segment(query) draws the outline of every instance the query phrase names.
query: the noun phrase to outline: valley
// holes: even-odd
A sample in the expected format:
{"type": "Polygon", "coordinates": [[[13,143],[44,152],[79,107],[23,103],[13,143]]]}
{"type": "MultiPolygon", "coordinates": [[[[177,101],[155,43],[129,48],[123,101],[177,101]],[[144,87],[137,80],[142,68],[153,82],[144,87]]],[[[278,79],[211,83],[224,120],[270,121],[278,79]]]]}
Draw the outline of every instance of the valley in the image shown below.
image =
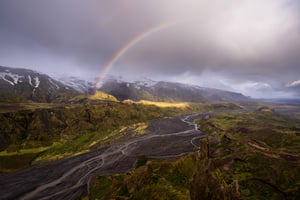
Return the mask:
{"type": "Polygon", "coordinates": [[[196,152],[198,148],[195,144],[199,144],[199,139],[206,135],[198,131],[197,127],[192,121],[197,117],[204,116],[207,114],[191,115],[192,116],[169,118],[150,123],[149,128],[143,136],[138,136],[126,141],[122,139],[109,147],[99,149],[89,153],[44,165],[37,165],[11,175],[2,175],[0,179],[1,190],[0,193],[0,198],[7,199],[73,199],[79,196],[87,195],[88,189],[88,185],[92,176],[98,175],[105,176],[127,171],[133,168],[136,160],[138,156],[143,155],[155,159],[163,159],[179,157],[185,155],[196,152]]]}
{"type": "Polygon", "coordinates": [[[300,200],[300,0],[226,0],[222,1],[198,0],[120,0],[116,1],[86,0],[0,0],[0,200],[300,200]]]}
{"type": "MultiPolygon", "coordinates": [[[[298,197],[297,187],[299,160],[299,119],[290,118],[292,113],[294,117],[298,110],[293,106],[278,107],[284,115],[275,112],[267,107],[255,108],[249,105],[240,109],[221,109],[216,106],[213,111],[208,111],[190,115],[183,115],[176,117],[166,117],[149,121],[146,126],[142,124],[122,128],[103,142],[76,156],[75,152],[64,158],[45,162],[38,162],[27,168],[13,173],[0,175],[0,199],[75,199],[81,197],[89,197],[89,199],[130,198],[136,199],[140,196],[153,197],[164,196],[168,199],[197,199],[206,195],[221,195],[216,198],[249,198],[253,197],[260,198],[266,195],[276,196],[276,198],[293,199],[298,197]],[[276,179],[266,170],[275,169],[276,179]],[[258,190],[254,184],[259,184],[266,190],[258,190]],[[199,193],[203,187],[207,193],[199,193]],[[170,173],[174,170],[179,170],[177,174],[170,173]],[[238,183],[239,191],[234,190],[238,183]],[[257,159],[259,159],[259,165],[255,165],[257,159]],[[167,187],[164,191],[157,189],[167,187]],[[206,183],[207,178],[212,181],[206,183]],[[201,142],[201,138],[206,138],[201,142]],[[104,183],[109,184],[104,187],[104,183]]],[[[277,106],[269,104],[274,108],[277,106]]]]}
{"type": "Polygon", "coordinates": [[[261,109],[235,112],[222,112],[212,113],[208,116],[197,117],[196,121],[200,126],[200,130],[204,132],[206,136],[200,141],[200,148],[197,154],[186,155],[176,159],[172,158],[162,161],[148,158],[143,165],[126,173],[117,174],[112,176],[99,176],[93,178],[90,187],[91,193],[87,196],[91,199],[113,199],[118,198],[127,199],[190,199],[194,200],[201,199],[299,199],[299,161],[299,119],[289,118],[266,108],[261,109]]]}
{"type": "Polygon", "coordinates": [[[95,90],[89,82],[73,78],[61,81],[31,70],[0,67],[0,122],[0,199],[159,199],[265,199],[297,199],[299,195],[299,154],[300,108],[298,104],[291,102],[256,101],[237,93],[178,83],[147,81],[126,82],[110,78],[104,85],[95,90]]]}

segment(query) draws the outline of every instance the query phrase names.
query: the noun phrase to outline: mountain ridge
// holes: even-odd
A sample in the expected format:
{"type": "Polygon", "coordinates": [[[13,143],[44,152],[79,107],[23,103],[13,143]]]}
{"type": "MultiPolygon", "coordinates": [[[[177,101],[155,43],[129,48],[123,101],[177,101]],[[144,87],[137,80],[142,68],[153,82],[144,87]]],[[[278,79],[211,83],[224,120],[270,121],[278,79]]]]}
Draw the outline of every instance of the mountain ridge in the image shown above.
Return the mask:
{"type": "Polygon", "coordinates": [[[170,82],[162,81],[142,81],[128,82],[115,79],[112,78],[103,83],[103,84],[99,89],[116,97],[121,100],[131,99],[135,101],[143,100],[158,101],[183,102],[181,101],[192,102],[197,102],[220,101],[230,101],[234,102],[241,101],[249,101],[251,99],[239,93],[231,92],[217,89],[202,87],[196,85],[192,85],[181,83],[170,82]]]}
{"type": "Polygon", "coordinates": [[[72,99],[74,96],[83,94],[87,95],[96,94],[97,90],[99,90],[109,94],[121,101],[129,99],[136,101],[144,100],[166,102],[200,102],[223,101],[233,102],[244,101],[250,101],[251,99],[239,93],[210,88],[203,87],[181,83],[162,81],[156,81],[146,78],[142,80],[131,82],[126,81],[112,77],[107,78],[102,85],[96,89],[91,81],[81,79],[73,76],[57,77],[52,77],[48,75],[28,69],[20,68],[13,68],[0,66],[0,91],[1,101],[13,102],[18,101],[51,102],[61,102],[72,99]]]}

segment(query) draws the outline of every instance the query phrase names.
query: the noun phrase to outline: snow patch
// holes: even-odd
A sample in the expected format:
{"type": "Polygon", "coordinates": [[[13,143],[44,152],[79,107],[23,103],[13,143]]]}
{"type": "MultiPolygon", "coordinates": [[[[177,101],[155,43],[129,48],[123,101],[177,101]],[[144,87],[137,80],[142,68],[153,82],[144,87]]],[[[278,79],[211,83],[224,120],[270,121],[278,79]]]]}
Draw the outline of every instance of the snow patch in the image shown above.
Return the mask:
{"type": "Polygon", "coordinates": [[[69,86],[65,88],[68,89],[73,89],[79,92],[84,93],[88,93],[91,88],[93,87],[93,83],[89,81],[85,80],[83,80],[79,78],[72,76],[69,77],[63,77],[56,79],[60,82],[66,86],[69,86]]]}
{"type": "Polygon", "coordinates": [[[39,87],[40,83],[40,81],[38,77],[35,77],[34,79],[35,83],[34,87],[37,88],[39,87]]]}
{"type": "Polygon", "coordinates": [[[144,80],[134,82],[134,87],[137,89],[142,89],[140,88],[144,87],[150,88],[157,84],[157,81],[154,81],[150,79],[144,78],[142,79],[144,80]]]}
{"type": "Polygon", "coordinates": [[[142,80],[134,82],[140,86],[149,87],[151,87],[157,84],[157,81],[153,81],[153,80],[147,78],[143,78],[142,80]]]}
{"type": "Polygon", "coordinates": [[[287,85],[287,87],[296,87],[300,86],[300,80],[296,80],[298,81],[293,81],[293,82],[287,85]]]}
{"type": "Polygon", "coordinates": [[[138,89],[139,91],[141,89],[141,85],[137,84],[134,84],[134,88],[138,89]]]}
{"type": "MultiPolygon", "coordinates": [[[[39,86],[40,85],[40,81],[38,77],[34,77],[36,78],[33,78],[34,82],[34,84],[31,84],[34,88],[32,92],[33,97],[34,95],[36,90],[39,86]]],[[[31,81],[31,76],[30,79],[31,81]]]]}
{"type": "Polygon", "coordinates": [[[23,82],[19,79],[24,78],[24,76],[21,76],[17,74],[13,74],[9,72],[1,72],[0,74],[0,78],[9,83],[12,85],[19,84],[17,83],[23,82]],[[7,79],[7,77],[10,77],[12,80],[7,79]]]}
{"type": "Polygon", "coordinates": [[[33,86],[32,81],[32,79],[30,75],[28,75],[29,84],[32,86],[33,86]]]}

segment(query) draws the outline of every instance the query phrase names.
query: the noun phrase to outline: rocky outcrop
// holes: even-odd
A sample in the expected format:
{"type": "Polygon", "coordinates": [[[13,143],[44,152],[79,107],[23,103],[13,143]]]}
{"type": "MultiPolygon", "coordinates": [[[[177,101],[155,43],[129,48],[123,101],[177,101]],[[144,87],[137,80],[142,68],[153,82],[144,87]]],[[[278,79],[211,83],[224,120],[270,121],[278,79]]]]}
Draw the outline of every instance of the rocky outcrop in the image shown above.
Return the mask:
{"type": "Polygon", "coordinates": [[[210,158],[209,151],[209,141],[207,137],[201,141],[201,145],[197,157],[197,163],[196,168],[191,185],[190,190],[191,199],[194,200],[224,200],[231,200],[240,199],[239,186],[237,181],[233,181],[231,184],[227,184],[222,177],[222,173],[220,169],[216,168],[214,162],[212,158],[210,158]]]}

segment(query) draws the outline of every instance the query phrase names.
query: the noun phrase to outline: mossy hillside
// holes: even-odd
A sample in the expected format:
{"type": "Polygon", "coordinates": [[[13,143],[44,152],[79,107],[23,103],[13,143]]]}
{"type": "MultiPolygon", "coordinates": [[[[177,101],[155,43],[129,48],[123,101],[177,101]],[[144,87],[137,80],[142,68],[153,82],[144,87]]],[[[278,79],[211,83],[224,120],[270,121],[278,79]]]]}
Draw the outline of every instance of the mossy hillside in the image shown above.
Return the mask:
{"type": "Polygon", "coordinates": [[[126,136],[127,139],[134,136],[144,134],[147,127],[147,123],[138,123],[133,125],[123,126],[115,130],[108,130],[100,132],[96,131],[97,132],[91,132],[74,138],[64,143],[54,143],[54,144],[38,154],[34,160],[34,162],[56,160],[62,158],[76,155],[88,152],[92,149],[104,146],[111,145],[116,142],[117,142],[126,136]]]}
{"type": "MultiPolygon", "coordinates": [[[[15,152],[25,149],[50,146],[55,142],[59,143],[56,148],[70,148],[76,149],[76,146],[82,146],[86,141],[90,141],[96,138],[104,138],[102,137],[125,125],[136,124],[143,121],[169,116],[169,110],[162,110],[154,106],[132,105],[104,103],[96,103],[98,104],[86,105],[79,105],[62,108],[41,109],[33,110],[25,110],[14,112],[0,114],[1,125],[0,123],[1,136],[0,147],[2,151],[15,152]],[[69,142],[77,145],[63,145],[63,144],[69,142]],[[60,143],[61,144],[65,147],[61,147],[60,143]]],[[[142,132],[142,127],[138,131],[142,132]]]]}
{"type": "MultiPolygon", "coordinates": [[[[1,132],[0,137],[0,145],[2,160],[9,159],[10,156],[16,159],[23,159],[27,158],[24,154],[31,154],[30,158],[23,162],[24,166],[17,164],[9,170],[6,164],[0,165],[1,172],[6,172],[10,170],[21,168],[29,165],[33,162],[48,160],[59,159],[68,156],[73,156],[82,153],[88,152],[89,150],[98,146],[108,145],[126,135],[130,132],[132,136],[143,134],[147,126],[147,121],[149,120],[199,111],[208,110],[210,106],[195,104],[185,109],[180,109],[172,107],[162,108],[151,105],[133,104],[129,105],[124,103],[106,101],[90,100],[83,104],[58,104],[36,103],[31,102],[14,104],[7,103],[3,105],[7,110],[0,114],[0,118],[1,122],[0,127],[1,132]]],[[[12,167],[14,162],[11,162],[12,167]]]]}
{"type": "Polygon", "coordinates": [[[112,102],[106,102],[96,101],[83,104],[67,104],[69,105],[34,103],[18,104],[14,107],[11,105],[5,105],[11,109],[17,107],[16,111],[12,111],[0,113],[0,119],[2,123],[0,125],[1,135],[0,150],[5,150],[14,151],[26,148],[34,148],[42,146],[48,146],[55,142],[65,142],[71,140],[76,137],[89,133],[97,131],[104,131],[117,129],[123,125],[133,124],[153,119],[161,118],[167,116],[171,116],[194,112],[214,110],[214,104],[209,105],[201,104],[192,104],[185,108],[179,108],[173,107],[161,108],[153,105],[131,104],[127,104],[112,102]]]}
{"type": "Polygon", "coordinates": [[[19,149],[43,146],[49,146],[55,141],[60,142],[64,142],[81,135],[95,131],[113,130],[123,125],[136,123],[142,121],[146,121],[155,118],[163,117],[167,114],[155,107],[135,105],[130,106],[121,104],[100,103],[102,104],[84,105],[80,105],[63,108],[28,110],[0,114],[0,119],[2,123],[0,124],[1,136],[2,138],[0,147],[2,150],[9,149],[10,145],[18,146],[19,149]]]}
{"type": "Polygon", "coordinates": [[[194,156],[186,156],[181,158],[164,161],[149,161],[140,166],[136,169],[125,174],[103,177],[94,177],[92,181],[89,195],[89,199],[161,199],[190,199],[189,194],[189,187],[196,161],[194,156]]]}
{"type": "MultiPolygon", "coordinates": [[[[83,104],[74,103],[68,104],[61,104],[33,103],[33,102],[13,104],[8,103],[4,105],[7,110],[0,114],[0,119],[2,122],[0,125],[1,134],[0,147],[5,158],[11,156],[23,158],[27,149],[34,154],[34,158],[25,163],[27,167],[33,161],[38,161],[58,159],[68,156],[72,156],[90,151],[90,149],[105,145],[109,145],[130,132],[132,136],[143,134],[147,126],[146,121],[165,117],[197,112],[207,112],[216,109],[232,108],[232,105],[224,103],[220,104],[202,104],[190,103],[188,107],[184,108],[169,107],[163,108],[152,105],[134,104],[121,103],[108,101],[88,100],[83,104]],[[45,147],[41,151],[40,147],[45,147]]],[[[25,167],[17,165],[15,168],[25,167]]],[[[3,171],[7,171],[4,165],[3,171]]],[[[238,105],[233,107],[238,109],[238,105]]]]}
{"type": "Polygon", "coordinates": [[[299,163],[300,153],[299,148],[300,144],[299,139],[299,121],[294,119],[288,118],[273,112],[272,110],[265,108],[252,113],[234,114],[224,114],[213,116],[209,119],[202,119],[198,121],[200,125],[200,129],[205,132],[210,134],[209,141],[211,159],[215,166],[219,169],[224,180],[229,184],[236,180],[238,181],[241,195],[243,199],[295,199],[299,198],[300,178],[299,163]]]}
{"type": "Polygon", "coordinates": [[[239,191],[238,182],[230,180],[231,181],[226,182],[222,176],[222,172],[217,166],[215,160],[211,156],[209,151],[210,147],[208,138],[201,139],[200,149],[197,155],[197,161],[193,178],[190,188],[191,200],[195,200],[202,199],[207,200],[214,199],[235,200],[240,199],[240,195],[239,191]]]}
{"type": "Polygon", "coordinates": [[[67,101],[70,103],[85,103],[91,101],[100,101],[115,102],[119,102],[117,98],[109,94],[98,90],[97,92],[96,90],[94,94],[83,94],[75,96],[67,101]]]}
{"type": "Polygon", "coordinates": [[[117,98],[111,95],[101,91],[95,91],[97,92],[93,95],[91,95],[90,94],[89,99],[96,100],[104,100],[109,101],[118,102],[117,98]]]}

